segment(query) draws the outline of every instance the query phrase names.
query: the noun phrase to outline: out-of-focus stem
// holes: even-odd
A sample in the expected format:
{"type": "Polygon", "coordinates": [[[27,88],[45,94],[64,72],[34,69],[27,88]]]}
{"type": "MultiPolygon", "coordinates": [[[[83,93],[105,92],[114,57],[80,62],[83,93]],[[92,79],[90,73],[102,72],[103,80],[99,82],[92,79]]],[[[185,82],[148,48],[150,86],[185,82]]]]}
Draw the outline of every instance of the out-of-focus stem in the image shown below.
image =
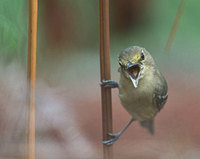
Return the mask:
{"type": "Polygon", "coordinates": [[[186,0],[181,0],[181,1],[177,14],[173,25],[169,36],[168,41],[165,48],[165,53],[167,54],[169,53],[174,39],[178,26],[178,25],[180,21],[181,15],[182,15],[185,3],[186,0]]]}
{"type": "Polygon", "coordinates": [[[36,65],[37,45],[37,31],[38,11],[38,0],[29,0],[29,23],[28,42],[28,55],[27,74],[27,79],[28,83],[27,90],[27,103],[29,108],[28,125],[27,127],[28,131],[28,147],[26,148],[27,152],[25,152],[25,158],[30,159],[35,159],[35,105],[36,87],[35,89],[36,83],[36,65]]]}

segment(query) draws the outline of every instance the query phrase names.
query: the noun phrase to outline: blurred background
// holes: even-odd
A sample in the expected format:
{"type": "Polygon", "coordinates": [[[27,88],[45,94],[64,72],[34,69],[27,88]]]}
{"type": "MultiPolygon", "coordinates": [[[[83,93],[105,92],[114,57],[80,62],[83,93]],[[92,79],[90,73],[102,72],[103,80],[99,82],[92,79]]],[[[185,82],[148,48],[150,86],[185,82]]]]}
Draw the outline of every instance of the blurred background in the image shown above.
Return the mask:
{"type": "MultiPolygon", "coordinates": [[[[100,91],[99,82],[100,78],[99,57],[99,2],[91,0],[40,0],[39,4],[37,78],[36,132],[36,155],[38,159],[49,159],[102,158],[102,147],[101,140],[102,136],[100,91]]],[[[135,45],[143,46],[151,53],[160,69],[168,81],[169,93],[168,101],[163,110],[156,116],[155,129],[155,135],[151,136],[135,122],[129,128],[114,145],[114,158],[133,159],[200,159],[200,136],[199,115],[200,109],[199,105],[200,83],[199,84],[200,70],[199,60],[200,56],[200,35],[199,6],[199,0],[187,1],[176,34],[171,51],[168,55],[163,53],[178,9],[180,4],[180,0],[167,1],[163,0],[110,0],[110,25],[111,47],[111,71],[113,80],[119,81],[118,66],[118,56],[121,51],[130,46],[135,45]]],[[[24,151],[25,126],[26,122],[25,117],[27,111],[26,104],[26,80],[28,21],[28,2],[24,0],[0,0],[0,7],[0,159],[23,159],[24,151]]],[[[113,116],[114,132],[118,132],[127,122],[131,118],[120,104],[117,90],[113,90],[113,116]]]]}

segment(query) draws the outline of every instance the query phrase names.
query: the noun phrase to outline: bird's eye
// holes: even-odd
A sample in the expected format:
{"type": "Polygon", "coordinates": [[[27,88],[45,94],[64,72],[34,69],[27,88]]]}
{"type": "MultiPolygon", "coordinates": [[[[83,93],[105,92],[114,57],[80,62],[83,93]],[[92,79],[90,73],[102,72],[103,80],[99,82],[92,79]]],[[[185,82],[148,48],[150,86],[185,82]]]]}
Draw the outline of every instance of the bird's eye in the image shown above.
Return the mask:
{"type": "Polygon", "coordinates": [[[121,63],[119,61],[119,65],[122,67],[123,67],[121,63]]]}
{"type": "Polygon", "coordinates": [[[145,56],[144,58],[144,53],[143,52],[139,55],[141,56],[141,60],[144,60],[145,56]]]}
{"type": "Polygon", "coordinates": [[[125,69],[125,66],[123,65],[119,62],[120,67],[123,69],[125,69]]]}

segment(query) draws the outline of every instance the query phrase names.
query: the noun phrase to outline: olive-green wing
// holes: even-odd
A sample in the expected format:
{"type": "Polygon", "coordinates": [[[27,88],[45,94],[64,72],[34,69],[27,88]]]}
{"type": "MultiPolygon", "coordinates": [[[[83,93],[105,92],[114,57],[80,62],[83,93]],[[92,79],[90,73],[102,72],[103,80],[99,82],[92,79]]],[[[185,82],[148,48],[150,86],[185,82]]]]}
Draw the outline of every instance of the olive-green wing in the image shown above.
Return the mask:
{"type": "Polygon", "coordinates": [[[155,89],[153,97],[153,101],[154,105],[158,108],[159,112],[163,107],[167,100],[168,96],[168,88],[167,83],[164,77],[159,73],[158,77],[159,77],[158,81],[159,81],[155,88],[155,89]]]}

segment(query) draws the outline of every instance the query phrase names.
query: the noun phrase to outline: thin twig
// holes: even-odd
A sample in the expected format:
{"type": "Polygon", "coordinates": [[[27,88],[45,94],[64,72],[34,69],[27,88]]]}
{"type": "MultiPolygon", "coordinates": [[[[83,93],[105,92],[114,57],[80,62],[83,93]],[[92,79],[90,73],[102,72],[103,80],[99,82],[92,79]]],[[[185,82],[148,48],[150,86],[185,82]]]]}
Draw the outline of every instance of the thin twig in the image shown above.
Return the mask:
{"type": "Polygon", "coordinates": [[[37,45],[37,30],[38,10],[38,0],[29,0],[29,23],[28,42],[28,59],[27,78],[28,84],[27,97],[27,101],[29,108],[28,136],[28,150],[26,158],[31,159],[35,159],[35,101],[36,87],[35,89],[36,83],[36,65],[37,45]]]}
{"type": "Polygon", "coordinates": [[[182,15],[185,3],[186,0],[181,0],[181,1],[177,14],[173,25],[171,31],[170,35],[168,39],[168,41],[166,45],[165,52],[166,54],[169,53],[174,39],[178,26],[178,25],[180,21],[181,15],[182,15]]]}
{"type": "MultiPolygon", "coordinates": [[[[101,0],[99,1],[100,7],[100,61],[101,77],[101,81],[104,80],[108,80],[111,78],[110,71],[110,42],[109,23],[109,0],[101,0]]],[[[103,136],[103,140],[107,140],[111,138],[108,135],[108,133],[112,132],[112,107],[111,90],[110,88],[106,88],[102,87],[101,89],[102,105],[102,118],[103,136]]],[[[113,155],[112,146],[108,146],[104,145],[103,147],[104,155],[104,159],[111,159],[113,155]]]]}

